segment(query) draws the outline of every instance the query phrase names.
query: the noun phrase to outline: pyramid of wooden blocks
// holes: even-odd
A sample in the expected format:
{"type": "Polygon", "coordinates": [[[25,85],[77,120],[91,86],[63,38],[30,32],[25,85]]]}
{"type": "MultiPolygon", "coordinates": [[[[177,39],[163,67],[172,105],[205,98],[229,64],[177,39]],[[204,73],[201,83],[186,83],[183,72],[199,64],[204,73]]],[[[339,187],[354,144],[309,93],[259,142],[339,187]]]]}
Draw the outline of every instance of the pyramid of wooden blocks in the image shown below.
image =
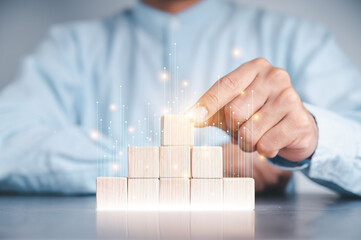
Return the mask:
{"type": "Polygon", "coordinates": [[[97,190],[97,209],[122,209],[126,208],[138,210],[147,209],[157,209],[161,208],[168,209],[186,208],[198,209],[253,210],[255,198],[254,180],[250,178],[223,178],[223,162],[222,147],[208,146],[193,147],[194,141],[194,127],[190,119],[184,115],[164,115],[161,120],[161,147],[128,147],[128,178],[112,177],[98,177],[96,182],[97,190]]]}
{"type": "Polygon", "coordinates": [[[194,125],[189,118],[185,115],[164,115],[161,119],[161,142],[162,146],[192,146],[194,143],[194,125]]]}

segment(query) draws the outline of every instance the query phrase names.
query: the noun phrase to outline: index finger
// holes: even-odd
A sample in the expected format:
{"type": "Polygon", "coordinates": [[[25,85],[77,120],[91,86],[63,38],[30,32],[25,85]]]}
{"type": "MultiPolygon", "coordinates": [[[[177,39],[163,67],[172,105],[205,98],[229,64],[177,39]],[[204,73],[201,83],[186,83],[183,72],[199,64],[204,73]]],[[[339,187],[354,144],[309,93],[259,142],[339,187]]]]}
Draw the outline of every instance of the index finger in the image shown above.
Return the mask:
{"type": "Polygon", "coordinates": [[[228,103],[240,94],[241,94],[244,89],[246,89],[257,76],[262,69],[266,63],[266,61],[257,59],[242,65],[238,68],[218,80],[197,102],[188,112],[189,116],[196,122],[201,122],[207,120],[211,117],[228,103]]]}

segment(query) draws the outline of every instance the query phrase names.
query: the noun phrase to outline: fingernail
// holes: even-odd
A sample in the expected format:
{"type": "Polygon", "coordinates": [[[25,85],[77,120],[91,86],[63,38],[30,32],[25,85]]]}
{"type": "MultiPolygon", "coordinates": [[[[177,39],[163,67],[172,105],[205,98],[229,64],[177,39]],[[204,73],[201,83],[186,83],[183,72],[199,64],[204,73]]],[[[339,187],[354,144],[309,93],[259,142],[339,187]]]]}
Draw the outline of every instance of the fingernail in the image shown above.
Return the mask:
{"type": "Polygon", "coordinates": [[[197,107],[191,110],[188,115],[189,115],[190,118],[195,121],[200,122],[206,118],[208,114],[208,112],[207,108],[206,108],[202,106],[197,106],[197,107]]]}

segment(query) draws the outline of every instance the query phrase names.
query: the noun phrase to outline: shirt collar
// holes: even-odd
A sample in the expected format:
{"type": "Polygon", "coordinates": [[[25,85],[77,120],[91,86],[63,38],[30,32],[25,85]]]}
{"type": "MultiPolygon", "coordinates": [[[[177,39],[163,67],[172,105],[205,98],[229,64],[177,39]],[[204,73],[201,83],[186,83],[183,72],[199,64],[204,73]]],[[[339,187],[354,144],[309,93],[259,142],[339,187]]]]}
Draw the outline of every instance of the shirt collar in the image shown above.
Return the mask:
{"type": "Polygon", "coordinates": [[[193,5],[178,13],[174,14],[168,13],[158,9],[152,7],[138,0],[138,3],[135,7],[132,12],[133,18],[136,24],[139,25],[151,34],[160,36],[166,31],[171,31],[175,29],[181,28],[183,26],[192,26],[193,29],[198,29],[207,26],[210,22],[216,16],[223,5],[219,0],[201,0],[201,1],[193,5]]]}

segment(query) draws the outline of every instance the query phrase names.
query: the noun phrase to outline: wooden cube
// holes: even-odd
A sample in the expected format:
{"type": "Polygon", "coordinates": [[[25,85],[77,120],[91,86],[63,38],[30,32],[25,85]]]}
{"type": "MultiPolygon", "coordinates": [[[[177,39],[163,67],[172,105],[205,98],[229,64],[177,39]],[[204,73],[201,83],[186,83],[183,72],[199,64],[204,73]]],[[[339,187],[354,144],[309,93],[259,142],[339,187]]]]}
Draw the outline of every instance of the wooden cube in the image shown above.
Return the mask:
{"type": "Polygon", "coordinates": [[[172,177],[177,178],[191,178],[191,147],[187,146],[165,146],[160,148],[160,178],[170,178],[172,177]]]}
{"type": "Polygon", "coordinates": [[[128,178],[159,178],[159,147],[128,147],[128,178]]]}
{"type": "Polygon", "coordinates": [[[176,209],[188,209],[190,205],[190,179],[186,178],[160,178],[160,195],[159,199],[160,203],[160,208],[169,210],[176,209]]]}
{"type": "Polygon", "coordinates": [[[191,222],[190,211],[160,211],[160,239],[190,239],[190,232],[191,222]]]}
{"type": "Polygon", "coordinates": [[[152,210],[158,208],[159,198],[159,179],[134,179],[128,178],[128,209],[141,210],[152,210]]]}
{"type": "Polygon", "coordinates": [[[224,210],[253,210],[255,205],[255,193],[254,178],[223,178],[223,190],[224,192],[223,196],[224,210]]]}
{"type": "Polygon", "coordinates": [[[194,144],[194,125],[191,121],[189,117],[185,115],[164,115],[161,119],[161,144],[164,146],[190,146],[194,144]]]}
{"type": "MultiPolygon", "coordinates": [[[[159,212],[157,211],[128,211],[127,214],[128,236],[129,237],[125,239],[160,239],[160,231],[159,216],[159,212]]],[[[116,238],[114,239],[118,239],[120,238],[116,238]]]]}
{"type": "Polygon", "coordinates": [[[222,209],[222,205],[223,191],[222,192],[223,184],[222,179],[191,179],[191,208],[197,210],[202,209],[200,210],[217,209],[222,209]]]}
{"type": "Polygon", "coordinates": [[[201,146],[199,147],[193,147],[192,152],[192,178],[223,178],[223,164],[222,147],[201,146]]]}
{"type": "Polygon", "coordinates": [[[97,210],[117,210],[126,209],[127,205],[127,178],[121,177],[96,177],[96,206],[97,210]]]}

